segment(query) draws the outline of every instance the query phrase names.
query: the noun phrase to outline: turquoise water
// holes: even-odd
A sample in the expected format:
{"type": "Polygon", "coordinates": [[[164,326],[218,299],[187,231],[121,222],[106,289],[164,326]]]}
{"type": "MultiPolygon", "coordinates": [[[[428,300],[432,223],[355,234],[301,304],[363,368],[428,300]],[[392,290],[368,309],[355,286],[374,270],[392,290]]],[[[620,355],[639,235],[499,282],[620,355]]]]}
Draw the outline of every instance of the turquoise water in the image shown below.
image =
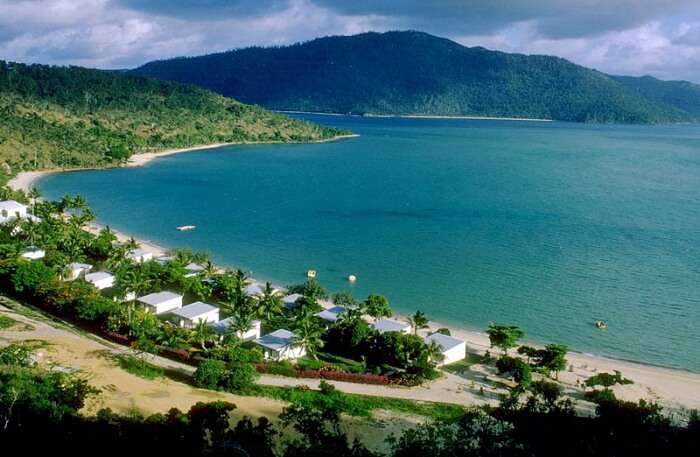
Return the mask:
{"type": "Polygon", "coordinates": [[[312,120],[351,129],[362,137],[332,143],[303,145],[240,146],[165,157],[139,169],[116,169],[51,175],[39,184],[48,197],[81,192],[104,220],[119,229],[167,246],[185,246],[210,252],[216,261],[249,269],[256,277],[284,284],[302,282],[306,269],[317,269],[321,283],[333,290],[349,290],[361,297],[372,291],[385,293],[399,312],[424,311],[434,320],[472,329],[483,329],[491,320],[522,325],[531,341],[567,343],[576,350],[700,371],[700,126],[600,126],[558,123],[305,116],[312,120]],[[180,233],[174,228],[185,223],[198,225],[195,231],[180,233]],[[608,320],[606,332],[595,329],[593,319],[608,320]],[[351,287],[344,281],[348,274],[357,274],[358,283],[351,287]]]}

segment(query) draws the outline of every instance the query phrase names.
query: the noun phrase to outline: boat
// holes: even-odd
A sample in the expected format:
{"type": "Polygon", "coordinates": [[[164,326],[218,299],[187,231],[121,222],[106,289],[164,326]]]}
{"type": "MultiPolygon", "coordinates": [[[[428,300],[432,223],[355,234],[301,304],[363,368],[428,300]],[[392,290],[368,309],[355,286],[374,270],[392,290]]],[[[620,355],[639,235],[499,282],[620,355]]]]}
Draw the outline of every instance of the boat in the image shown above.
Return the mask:
{"type": "Polygon", "coordinates": [[[598,329],[606,329],[607,327],[607,323],[603,320],[597,320],[596,319],[595,324],[598,329]]]}
{"type": "Polygon", "coordinates": [[[355,283],[357,279],[355,275],[352,274],[348,276],[347,279],[349,283],[355,283]]]}
{"type": "Polygon", "coordinates": [[[316,278],[317,273],[316,270],[308,270],[307,273],[307,278],[313,279],[316,278]]]}
{"type": "Polygon", "coordinates": [[[194,225],[182,225],[175,228],[179,231],[186,231],[195,229],[197,227],[194,225]]]}

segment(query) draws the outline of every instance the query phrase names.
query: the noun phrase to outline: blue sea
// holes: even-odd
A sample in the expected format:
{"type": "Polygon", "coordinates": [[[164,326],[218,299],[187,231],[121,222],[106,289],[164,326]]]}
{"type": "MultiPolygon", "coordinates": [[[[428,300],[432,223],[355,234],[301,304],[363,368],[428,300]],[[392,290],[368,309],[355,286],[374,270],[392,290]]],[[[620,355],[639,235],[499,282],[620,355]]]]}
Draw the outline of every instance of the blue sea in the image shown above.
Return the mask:
{"type": "Polygon", "coordinates": [[[334,291],[348,290],[360,298],[373,291],[387,295],[397,312],[425,311],[432,320],[481,331],[492,321],[520,325],[531,342],[562,342],[579,351],[700,371],[700,126],[624,126],[504,121],[379,118],[297,115],[309,120],[352,130],[361,137],[323,144],[235,146],[164,157],[139,168],[60,173],[45,178],[38,185],[46,197],[81,193],[98,213],[98,220],[120,230],[169,247],[188,247],[209,252],[217,262],[250,270],[255,277],[284,285],[304,281],[306,269],[315,269],[322,284],[334,291]],[[608,321],[608,329],[601,331],[593,326],[596,318],[608,321]],[[195,231],[177,232],[176,225],[196,224],[195,231]],[[359,279],[352,287],[345,280],[350,273],[359,279]]]}

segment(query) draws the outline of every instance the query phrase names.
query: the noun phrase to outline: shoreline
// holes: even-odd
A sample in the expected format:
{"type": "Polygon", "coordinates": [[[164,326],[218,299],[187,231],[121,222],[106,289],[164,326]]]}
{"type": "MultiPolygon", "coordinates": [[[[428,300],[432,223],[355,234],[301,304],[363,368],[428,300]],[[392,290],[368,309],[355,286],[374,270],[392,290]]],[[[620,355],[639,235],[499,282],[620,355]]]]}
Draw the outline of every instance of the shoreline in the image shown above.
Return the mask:
{"type": "MultiPolygon", "coordinates": [[[[700,374],[686,369],[653,365],[642,362],[617,359],[607,356],[571,351],[567,355],[568,369],[560,373],[560,379],[568,388],[577,389],[577,384],[598,373],[605,372],[621,371],[625,377],[633,380],[634,384],[623,386],[617,386],[613,389],[618,397],[630,401],[636,401],[641,398],[656,401],[666,408],[676,411],[688,408],[700,409],[700,374]]],[[[485,333],[430,321],[428,331],[434,331],[440,328],[448,328],[452,335],[465,341],[469,352],[482,355],[488,350],[494,355],[499,352],[490,348],[488,337],[485,333]]],[[[160,157],[181,153],[227,146],[230,144],[216,144],[203,147],[195,147],[137,154],[131,157],[128,163],[119,166],[126,167],[142,166],[160,157]]],[[[20,173],[7,184],[14,189],[29,190],[37,180],[51,173],[73,170],[46,170],[20,173]]],[[[133,237],[142,247],[156,256],[164,254],[169,250],[156,243],[137,237],[133,237]]],[[[93,222],[86,229],[95,234],[108,224],[93,222]]],[[[127,233],[112,229],[119,240],[123,241],[132,238],[127,233]]],[[[327,308],[333,305],[325,300],[322,305],[327,308]]],[[[399,313],[394,316],[404,320],[406,316],[399,313]]],[[[543,343],[534,343],[535,347],[542,347],[543,343]]],[[[323,141],[334,141],[348,136],[323,141]]],[[[419,333],[425,335],[426,330],[419,333]]]]}
{"type": "Polygon", "coordinates": [[[274,144],[319,144],[360,137],[359,134],[351,133],[349,134],[337,135],[333,137],[324,139],[301,143],[293,142],[286,143],[280,142],[247,142],[217,143],[170,149],[154,152],[145,152],[134,154],[127,159],[125,163],[110,164],[103,166],[68,168],[62,168],[20,172],[7,182],[7,186],[14,190],[28,192],[34,187],[34,183],[40,179],[50,174],[64,172],[83,171],[116,168],[127,168],[144,166],[154,160],[163,157],[184,153],[203,151],[231,146],[238,146],[274,144]]]}
{"type": "Polygon", "coordinates": [[[549,122],[556,121],[552,119],[538,118],[500,117],[496,117],[469,115],[441,115],[419,114],[372,114],[370,113],[361,115],[357,114],[332,113],[308,111],[286,110],[276,110],[276,112],[286,114],[306,114],[324,116],[347,116],[356,117],[379,118],[395,118],[418,119],[471,120],[484,120],[507,121],[549,122]]]}

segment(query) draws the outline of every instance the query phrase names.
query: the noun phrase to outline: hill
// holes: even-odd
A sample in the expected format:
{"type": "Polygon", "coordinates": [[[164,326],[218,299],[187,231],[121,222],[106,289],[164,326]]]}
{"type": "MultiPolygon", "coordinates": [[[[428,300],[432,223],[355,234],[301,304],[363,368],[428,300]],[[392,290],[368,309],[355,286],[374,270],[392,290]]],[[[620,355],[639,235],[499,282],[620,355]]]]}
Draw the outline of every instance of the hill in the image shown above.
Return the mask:
{"type": "Polygon", "coordinates": [[[550,56],[513,54],[460,45],[452,41],[419,32],[387,32],[322,38],[290,46],[265,48],[255,47],[196,57],[154,61],[132,71],[137,74],[195,84],[244,101],[279,110],[299,110],[344,113],[461,115],[543,118],[581,122],[620,122],[643,123],[689,121],[694,117],[686,111],[652,100],[605,74],[550,56]]]}
{"type": "Polygon", "coordinates": [[[131,153],[223,142],[295,142],[327,139],[339,134],[338,130],[294,120],[279,114],[269,112],[259,107],[249,106],[198,87],[111,72],[74,67],[54,67],[42,65],[27,65],[0,61],[0,163],[5,174],[30,169],[97,166],[123,162],[131,153]]]}
{"type": "Polygon", "coordinates": [[[700,117],[700,85],[695,84],[687,81],[665,81],[649,76],[638,77],[622,76],[613,76],[614,79],[648,99],[658,103],[662,103],[684,111],[696,117],[700,117]]]}

